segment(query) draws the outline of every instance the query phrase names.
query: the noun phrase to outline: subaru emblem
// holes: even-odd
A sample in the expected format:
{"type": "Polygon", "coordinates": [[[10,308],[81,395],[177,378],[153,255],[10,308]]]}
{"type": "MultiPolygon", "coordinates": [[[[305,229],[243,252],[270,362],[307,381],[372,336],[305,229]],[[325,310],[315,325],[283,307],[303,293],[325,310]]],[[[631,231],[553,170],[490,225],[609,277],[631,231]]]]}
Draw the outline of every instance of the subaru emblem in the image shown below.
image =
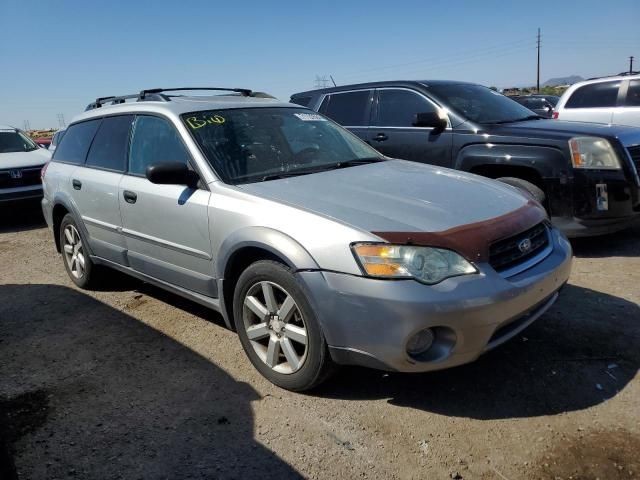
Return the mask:
{"type": "Polygon", "coordinates": [[[22,178],[22,171],[20,170],[10,170],[10,175],[12,179],[18,179],[22,178]]]}
{"type": "Polygon", "coordinates": [[[532,243],[531,245],[531,241],[529,238],[525,238],[518,243],[518,248],[522,253],[526,253],[531,249],[532,243]]]}

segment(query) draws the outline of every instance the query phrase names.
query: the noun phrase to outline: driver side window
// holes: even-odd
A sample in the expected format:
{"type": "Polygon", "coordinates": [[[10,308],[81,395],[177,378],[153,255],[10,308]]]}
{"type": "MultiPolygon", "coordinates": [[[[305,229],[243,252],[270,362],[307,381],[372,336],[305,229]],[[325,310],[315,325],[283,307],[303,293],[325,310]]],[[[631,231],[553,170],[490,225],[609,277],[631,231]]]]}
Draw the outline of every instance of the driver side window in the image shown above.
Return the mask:
{"type": "Polygon", "coordinates": [[[420,95],[409,90],[391,89],[380,89],[378,92],[378,106],[377,125],[381,127],[412,127],[417,113],[437,112],[436,107],[420,95]]]}
{"type": "Polygon", "coordinates": [[[159,117],[147,115],[138,115],[134,123],[129,154],[129,166],[128,173],[140,176],[144,176],[148,165],[160,162],[181,162],[187,164],[190,157],[175,128],[166,120],[159,117]]]}

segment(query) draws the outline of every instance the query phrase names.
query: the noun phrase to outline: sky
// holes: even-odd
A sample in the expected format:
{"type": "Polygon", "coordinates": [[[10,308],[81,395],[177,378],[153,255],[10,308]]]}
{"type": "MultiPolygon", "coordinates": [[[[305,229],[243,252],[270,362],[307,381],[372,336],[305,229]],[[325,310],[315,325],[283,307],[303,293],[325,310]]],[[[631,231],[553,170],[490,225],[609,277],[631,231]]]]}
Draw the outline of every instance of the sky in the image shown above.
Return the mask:
{"type": "Polygon", "coordinates": [[[59,127],[59,113],[67,123],[97,97],[135,93],[143,88],[197,86],[243,87],[266,92],[285,100],[293,93],[314,88],[317,76],[335,79],[338,84],[397,79],[448,79],[470,81],[499,88],[536,85],[536,28],[541,28],[541,81],[574,74],[589,77],[614,74],[628,69],[629,55],[633,55],[640,71],[640,0],[526,1],[375,1],[242,1],[184,0],[179,2],[160,0],[0,0],[0,124],[37,128],[59,127]]]}

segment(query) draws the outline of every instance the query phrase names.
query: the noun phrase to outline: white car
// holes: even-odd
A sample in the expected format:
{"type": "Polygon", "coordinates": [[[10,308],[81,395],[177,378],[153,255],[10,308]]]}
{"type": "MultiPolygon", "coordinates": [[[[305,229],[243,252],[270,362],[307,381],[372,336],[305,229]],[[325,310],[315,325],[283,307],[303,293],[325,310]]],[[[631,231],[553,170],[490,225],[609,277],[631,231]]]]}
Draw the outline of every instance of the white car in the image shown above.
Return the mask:
{"type": "Polygon", "coordinates": [[[640,74],[593,79],[577,83],[571,86],[562,96],[555,108],[553,118],[562,120],[626,125],[640,127],[640,74]]]}
{"type": "Polygon", "coordinates": [[[15,200],[43,197],[41,177],[41,170],[45,163],[49,161],[51,155],[48,150],[39,146],[26,134],[15,128],[0,125],[0,205],[15,200]]]}

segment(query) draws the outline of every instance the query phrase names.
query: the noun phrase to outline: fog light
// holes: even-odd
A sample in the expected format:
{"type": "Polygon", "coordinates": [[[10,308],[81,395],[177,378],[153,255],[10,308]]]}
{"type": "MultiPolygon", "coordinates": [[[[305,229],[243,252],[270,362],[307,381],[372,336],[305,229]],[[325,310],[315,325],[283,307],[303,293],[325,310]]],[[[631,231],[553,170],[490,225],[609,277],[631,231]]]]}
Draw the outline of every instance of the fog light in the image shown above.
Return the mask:
{"type": "Polygon", "coordinates": [[[407,353],[411,356],[418,356],[426,352],[430,348],[433,343],[434,339],[434,334],[432,329],[428,328],[418,332],[411,337],[407,343],[406,350],[407,348],[407,353]]]}

